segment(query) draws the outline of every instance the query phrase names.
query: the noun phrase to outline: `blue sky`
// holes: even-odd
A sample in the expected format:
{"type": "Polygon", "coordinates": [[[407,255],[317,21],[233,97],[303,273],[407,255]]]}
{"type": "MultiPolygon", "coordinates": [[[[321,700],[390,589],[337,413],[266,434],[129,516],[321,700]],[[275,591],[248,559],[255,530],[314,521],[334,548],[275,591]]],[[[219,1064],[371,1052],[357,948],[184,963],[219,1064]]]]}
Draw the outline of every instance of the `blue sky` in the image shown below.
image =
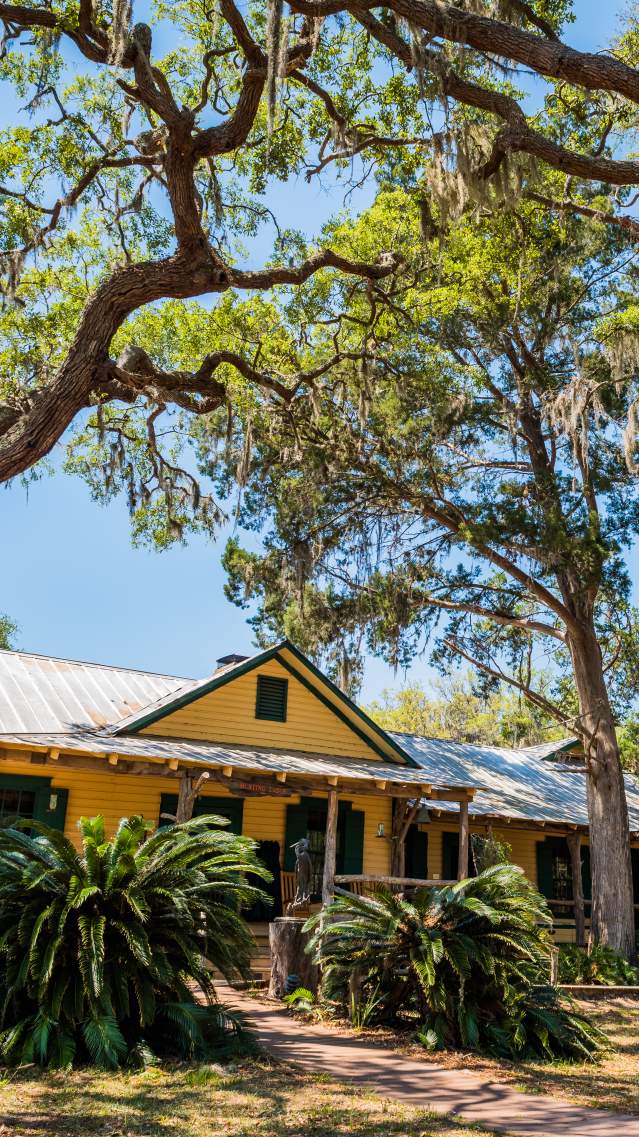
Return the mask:
{"type": "MultiPolygon", "coordinates": [[[[59,473],[32,483],[27,490],[18,483],[0,490],[0,612],[5,611],[20,625],[18,645],[27,650],[198,677],[211,672],[218,656],[234,651],[250,654],[254,647],[245,614],[226,601],[223,594],[224,574],[218,563],[225,539],[213,544],[201,538],[190,539],[187,547],[160,553],[131,547],[127,510],[122,500],[105,507],[95,504],[83,482],[59,473]]],[[[339,192],[291,183],[277,190],[278,206],[285,205],[288,225],[315,229],[342,204],[339,192]]],[[[581,50],[601,50],[615,31],[622,3],[576,0],[577,20],[565,38],[581,50]]],[[[362,697],[367,702],[387,686],[397,686],[402,679],[379,660],[368,660],[362,697]]],[[[425,660],[415,660],[409,678],[427,681],[431,673],[425,660]]]]}

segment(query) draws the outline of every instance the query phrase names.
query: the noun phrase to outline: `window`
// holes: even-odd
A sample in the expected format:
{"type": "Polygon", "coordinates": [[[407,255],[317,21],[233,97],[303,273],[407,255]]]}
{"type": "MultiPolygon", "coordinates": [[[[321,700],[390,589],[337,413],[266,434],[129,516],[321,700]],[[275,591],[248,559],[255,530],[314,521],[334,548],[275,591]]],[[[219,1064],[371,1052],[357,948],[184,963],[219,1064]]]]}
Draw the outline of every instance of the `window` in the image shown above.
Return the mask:
{"type": "Polygon", "coordinates": [[[14,788],[0,788],[0,824],[10,824],[20,818],[30,818],[34,817],[36,796],[35,792],[30,790],[14,788]]]}
{"type": "MultiPolygon", "coordinates": [[[[307,831],[306,835],[309,842],[312,865],[312,885],[311,892],[314,897],[320,897],[322,893],[322,885],[325,851],[325,835],[327,816],[326,809],[310,807],[307,813],[307,831]]],[[[338,819],[336,857],[336,864],[340,866],[343,860],[344,829],[343,816],[338,819]]]]}
{"type": "Polygon", "coordinates": [[[255,715],[256,719],[285,722],[287,715],[287,704],[288,680],[281,678],[263,675],[258,675],[257,680],[256,706],[255,715]]]}
{"type": "Polygon", "coordinates": [[[553,852],[552,865],[552,899],[558,901],[567,901],[573,899],[572,868],[568,851],[556,848],[553,852]]]}
{"type": "MultiPolygon", "coordinates": [[[[560,919],[573,919],[573,887],[572,864],[568,845],[565,837],[551,836],[542,841],[537,842],[537,883],[539,890],[549,901],[553,914],[560,919]]],[[[582,870],[582,884],[584,897],[587,904],[591,898],[590,863],[590,851],[588,846],[582,844],[580,853],[582,870]]]]}
{"type": "Polygon", "coordinates": [[[59,787],[51,788],[51,778],[22,775],[0,775],[0,827],[10,826],[20,819],[34,819],[60,831],[64,830],[67,803],[69,793],[68,789],[59,787]]]}

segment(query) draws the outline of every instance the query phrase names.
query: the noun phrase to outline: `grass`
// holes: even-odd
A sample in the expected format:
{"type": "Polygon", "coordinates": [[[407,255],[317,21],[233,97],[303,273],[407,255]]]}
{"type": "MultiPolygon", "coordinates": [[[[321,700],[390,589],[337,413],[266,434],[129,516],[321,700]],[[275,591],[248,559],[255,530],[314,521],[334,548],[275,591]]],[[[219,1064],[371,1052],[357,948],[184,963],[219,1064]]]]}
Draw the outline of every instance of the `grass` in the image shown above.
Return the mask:
{"type": "Polygon", "coordinates": [[[430,1055],[420,1046],[406,1044],[396,1033],[378,1030],[359,1031],[360,1036],[398,1047],[413,1058],[419,1058],[452,1068],[460,1067],[486,1073],[493,1080],[511,1084],[529,1093],[544,1094],[597,1108],[639,1114],[639,1000],[621,997],[604,1001],[581,1000],[577,1004],[580,1010],[594,1021],[610,1040],[611,1048],[600,1063],[566,1063],[512,1062],[492,1060],[456,1052],[440,1052],[430,1055]]]}
{"type": "Polygon", "coordinates": [[[32,1069],[0,1079],[0,1137],[169,1137],[298,1137],[478,1137],[496,1137],[482,1130],[355,1090],[324,1076],[311,1076],[283,1066],[250,1061],[234,1067],[201,1066],[171,1069],[155,1068],[133,1074],[113,1074],[86,1072],[43,1074],[32,1069]]]}
{"type": "Polygon", "coordinates": [[[537,1066],[516,1070],[514,1079],[519,1087],[526,1090],[566,1097],[577,1102],[601,1108],[639,1114],[639,1000],[621,998],[603,1002],[582,1000],[579,1008],[592,1019],[609,1038],[612,1049],[599,1065],[582,1064],[574,1065],[564,1063],[546,1067],[537,1066]]]}
{"type": "MultiPolygon", "coordinates": [[[[0,1137],[176,1137],[320,1137],[472,1137],[487,1131],[348,1087],[326,1075],[313,1076],[279,1064],[251,1061],[227,1067],[209,1065],[153,1068],[133,1075],[87,1072],[44,1074],[30,1067],[17,1073],[0,1073],[0,1137]]],[[[439,1053],[431,1058],[422,1048],[401,1046],[424,1061],[485,1072],[492,1080],[508,1082],[527,1092],[537,1092],[594,1106],[639,1113],[639,1001],[615,998],[604,1003],[591,1002],[580,1004],[609,1036],[614,1048],[599,1065],[496,1062],[463,1054],[439,1053]]],[[[399,1040],[388,1032],[365,1030],[359,1036],[387,1043],[399,1040]]]]}

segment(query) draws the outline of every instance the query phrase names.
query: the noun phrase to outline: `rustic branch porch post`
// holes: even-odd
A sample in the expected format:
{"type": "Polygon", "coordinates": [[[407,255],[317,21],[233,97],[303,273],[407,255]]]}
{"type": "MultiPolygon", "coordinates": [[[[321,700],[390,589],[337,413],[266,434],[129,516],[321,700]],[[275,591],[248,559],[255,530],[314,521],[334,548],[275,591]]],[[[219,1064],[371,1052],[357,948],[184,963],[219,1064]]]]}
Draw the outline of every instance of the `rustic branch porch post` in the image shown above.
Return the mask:
{"type": "Polygon", "coordinates": [[[322,889],[322,905],[330,904],[334,899],[337,841],[338,801],[337,790],[329,790],[325,841],[325,848],[322,889]]]}
{"type": "Polygon", "coordinates": [[[391,866],[390,875],[396,877],[405,877],[406,839],[411,826],[415,821],[421,810],[422,805],[420,797],[411,805],[403,799],[394,798],[393,811],[391,858],[391,866]]]}
{"type": "Polygon", "coordinates": [[[581,862],[581,835],[577,832],[572,832],[567,835],[567,843],[571,861],[576,942],[578,946],[584,946],[586,941],[585,928],[585,911],[581,862]]]}
{"type": "Polygon", "coordinates": [[[180,824],[192,818],[195,803],[205,783],[211,777],[207,771],[202,772],[194,782],[194,773],[184,771],[181,776],[176,811],[176,823],[180,824]]]}
{"type": "Polygon", "coordinates": [[[392,803],[391,851],[390,876],[403,876],[405,867],[405,844],[399,839],[406,812],[407,804],[403,799],[393,798],[392,803]]]}
{"type": "Polygon", "coordinates": [[[459,819],[459,841],[458,864],[457,879],[459,880],[468,878],[469,864],[469,808],[467,798],[459,801],[460,810],[459,819]]]}

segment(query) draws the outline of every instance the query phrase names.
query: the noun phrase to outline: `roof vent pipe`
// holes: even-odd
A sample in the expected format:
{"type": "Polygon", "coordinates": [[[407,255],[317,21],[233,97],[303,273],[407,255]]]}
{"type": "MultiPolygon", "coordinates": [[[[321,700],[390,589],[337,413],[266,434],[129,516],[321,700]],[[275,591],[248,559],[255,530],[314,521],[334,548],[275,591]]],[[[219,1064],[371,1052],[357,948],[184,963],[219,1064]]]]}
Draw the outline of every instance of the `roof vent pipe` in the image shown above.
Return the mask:
{"type": "Polygon", "coordinates": [[[216,659],[217,670],[238,664],[249,658],[248,656],[240,654],[232,653],[216,659]]]}

